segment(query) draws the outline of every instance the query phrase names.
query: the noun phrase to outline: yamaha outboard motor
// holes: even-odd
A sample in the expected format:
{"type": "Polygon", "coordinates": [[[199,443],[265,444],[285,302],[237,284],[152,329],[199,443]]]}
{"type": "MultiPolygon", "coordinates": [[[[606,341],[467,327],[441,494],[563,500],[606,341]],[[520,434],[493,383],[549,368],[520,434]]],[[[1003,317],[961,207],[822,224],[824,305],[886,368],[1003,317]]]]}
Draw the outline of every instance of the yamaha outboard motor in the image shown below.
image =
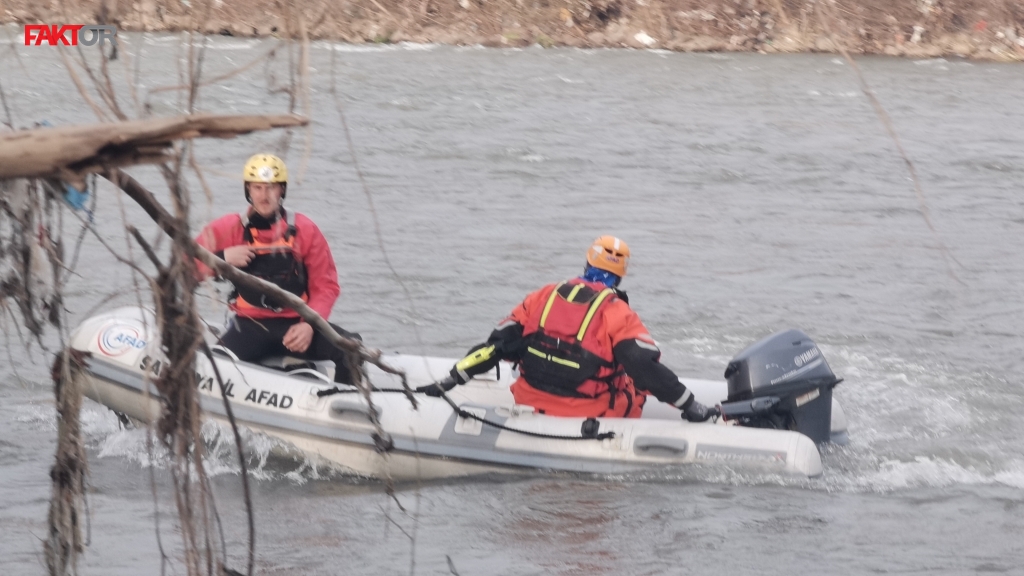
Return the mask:
{"type": "Polygon", "coordinates": [[[725,374],[728,384],[728,400],[721,405],[723,417],[745,426],[794,430],[804,434],[817,443],[827,442],[830,438],[832,405],[832,389],[842,380],[836,378],[815,343],[803,331],[793,329],[773,334],[744,349],[728,365],[725,374]]]}

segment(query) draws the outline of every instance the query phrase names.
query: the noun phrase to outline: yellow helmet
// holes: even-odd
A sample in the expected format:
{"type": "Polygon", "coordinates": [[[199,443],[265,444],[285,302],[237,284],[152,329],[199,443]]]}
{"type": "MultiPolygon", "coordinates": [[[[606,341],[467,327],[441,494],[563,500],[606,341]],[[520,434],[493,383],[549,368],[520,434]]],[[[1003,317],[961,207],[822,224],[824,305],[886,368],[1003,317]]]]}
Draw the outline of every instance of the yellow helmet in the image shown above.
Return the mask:
{"type": "Polygon", "coordinates": [[[286,165],[279,157],[269,154],[256,154],[249,158],[244,167],[243,172],[244,182],[285,183],[289,180],[286,165]]]}
{"type": "Polygon", "coordinates": [[[587,252],[587,263],[594,267],[615,274],[621,278],[626,275],[627,268],[630,252],[628,245],[617,237],[608,235],[597,238],[587,252]]]}

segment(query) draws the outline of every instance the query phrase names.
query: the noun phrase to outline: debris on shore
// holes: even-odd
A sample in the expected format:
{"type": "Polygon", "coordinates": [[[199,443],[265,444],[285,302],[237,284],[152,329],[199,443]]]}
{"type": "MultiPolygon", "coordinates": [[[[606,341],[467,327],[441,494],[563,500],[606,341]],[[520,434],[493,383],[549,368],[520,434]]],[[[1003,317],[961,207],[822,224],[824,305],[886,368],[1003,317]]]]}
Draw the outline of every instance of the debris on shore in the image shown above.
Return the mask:
{"type": "Polygon", "coordinates": [[[311,39],[339,40],[349,43],[428,43],[518,47],[522,46],[617,47],[695,52],[755,52],[768,53],[839,52],[839,42],[851,53],[915,57],[957,57],[1003,61],[1024,61],[1024,3],[1019,0],[662,0],[311,0],[284,8],[275,0],[133,0],[84,0],[59,6],[25,0],[10,0],[0,5],[0,23],[108,23],[129,31],[187,31],[239,37],[299,37],[303,26],[311,39]],[[197,22],[193,14],[208,11],[209,17],[197,22]]]}

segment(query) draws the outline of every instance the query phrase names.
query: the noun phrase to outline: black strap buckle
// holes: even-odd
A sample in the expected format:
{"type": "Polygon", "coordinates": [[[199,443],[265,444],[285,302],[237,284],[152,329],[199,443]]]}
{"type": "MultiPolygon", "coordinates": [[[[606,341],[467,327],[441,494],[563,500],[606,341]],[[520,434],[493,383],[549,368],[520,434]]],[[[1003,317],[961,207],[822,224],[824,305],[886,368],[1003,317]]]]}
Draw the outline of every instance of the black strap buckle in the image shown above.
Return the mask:
{"type": "Polygon", "coordinates": [[[601,440],[613,438],[615,437],[615,432],[610,431],[602,433],[599,433],[600,423],[596,418],[588,418],[581,424],[581,437],[584,439],[594,439],[601,440]]]}

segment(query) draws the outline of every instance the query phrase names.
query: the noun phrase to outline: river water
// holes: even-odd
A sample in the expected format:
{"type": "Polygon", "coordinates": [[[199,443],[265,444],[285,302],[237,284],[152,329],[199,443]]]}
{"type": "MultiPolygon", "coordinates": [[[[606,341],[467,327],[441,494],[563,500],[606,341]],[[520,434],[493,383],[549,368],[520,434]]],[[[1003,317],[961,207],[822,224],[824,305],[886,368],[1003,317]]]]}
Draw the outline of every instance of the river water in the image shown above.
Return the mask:
{"type": "MultiPolygon", "coordinates": [[[[682,375],[719,379],[730,356],[769,332],[799,326],[817,341],[842,383],[836,391],[850,421],[850,445],[825,449],[823,478],[803,481],[694,468],[615,478],[534,475],[398,486],[402,512],[375,481],[351,478],[314,461],[269,455],[270,439],[249,436],[260,574],[565,574],[1022,573],[1024,569],[1024,389],[1022,385],[1024,182],[1024,67],[980,62],[870,58],[858,60],[920,174],[931,230],[905,165],[846,63],[830,55],[679,54],[630,50],[512,49],[314,44],[311,52],[313,132],[295,131],[287,157],[293,176],[286,205],[312,216],[333,246],[343,292],[331,318],[384,350],[458,357],[533,288],[577,273],[590,239],[609,232],[628,240],[634,254],[624,288],[664,351],[664,362],[682,375]],[[332,69],[388,255],[412,299],[388,269],[331,90],[332,69]]],[[[179,541],[166,496],[155,514],[149,476],[166,485],[165,463],[148,459],[142,430],[122,430],[107,409],[87,401],[83,418],[89,448],[91,545],[82,559],[82,574],[154,574],[161,568],[154,525],[160,520],[163,544],[173,556],[179,541]]],[[[8,320],[9,350],[0,361],[0,553],[5,574],[40,574],[55,426],[45,352],[20,346],[8,320]]],[[[0,55],[0,76],[16,121],[84,122],[93,120],[52,49],[13,44],[0,55]]],[[[282,145],[281,132],[199,143],[195,151],[214,195],[208,201],[194,181],[194,226],[244,206],[236,173],[250,153],[282,145]]],[[[202,91],[198,108],[212,112],[280,112],[288,109],[286,59],[281,51],[275,59],[202,91]]],[[[90,235],[67,300],[73,325],[95,309],[136,302],[131,275],[90,235]]],[[[140,99],[159,115],[179,110],[174,92],[145,92],[176,83],[178,39],[170,35],[122,36],[125,52],[142,55],[140,99]]],[[[213,439],[211,464],[232,567],[243,568],[245,534],[237,467],[224,440],[213,439]]],[[[141,214],[101,187],[96,217],[99,234],[119,253],[127,253],[122,221],[147,222],[141,214]]],[[[240,66],[271,46],[270,41],[213,38],[206,59],[206,78],[240,66]]],[[[135,107],[124,84],[134,69],[117,62],[113,69],[124,107],[135,107]]],[[[215,291],[203,288],[205,314],[216,323],[224,317],[215,291]]],[[[131,171],[158,191],[162,182],[151,168],[131,171]]]]}

